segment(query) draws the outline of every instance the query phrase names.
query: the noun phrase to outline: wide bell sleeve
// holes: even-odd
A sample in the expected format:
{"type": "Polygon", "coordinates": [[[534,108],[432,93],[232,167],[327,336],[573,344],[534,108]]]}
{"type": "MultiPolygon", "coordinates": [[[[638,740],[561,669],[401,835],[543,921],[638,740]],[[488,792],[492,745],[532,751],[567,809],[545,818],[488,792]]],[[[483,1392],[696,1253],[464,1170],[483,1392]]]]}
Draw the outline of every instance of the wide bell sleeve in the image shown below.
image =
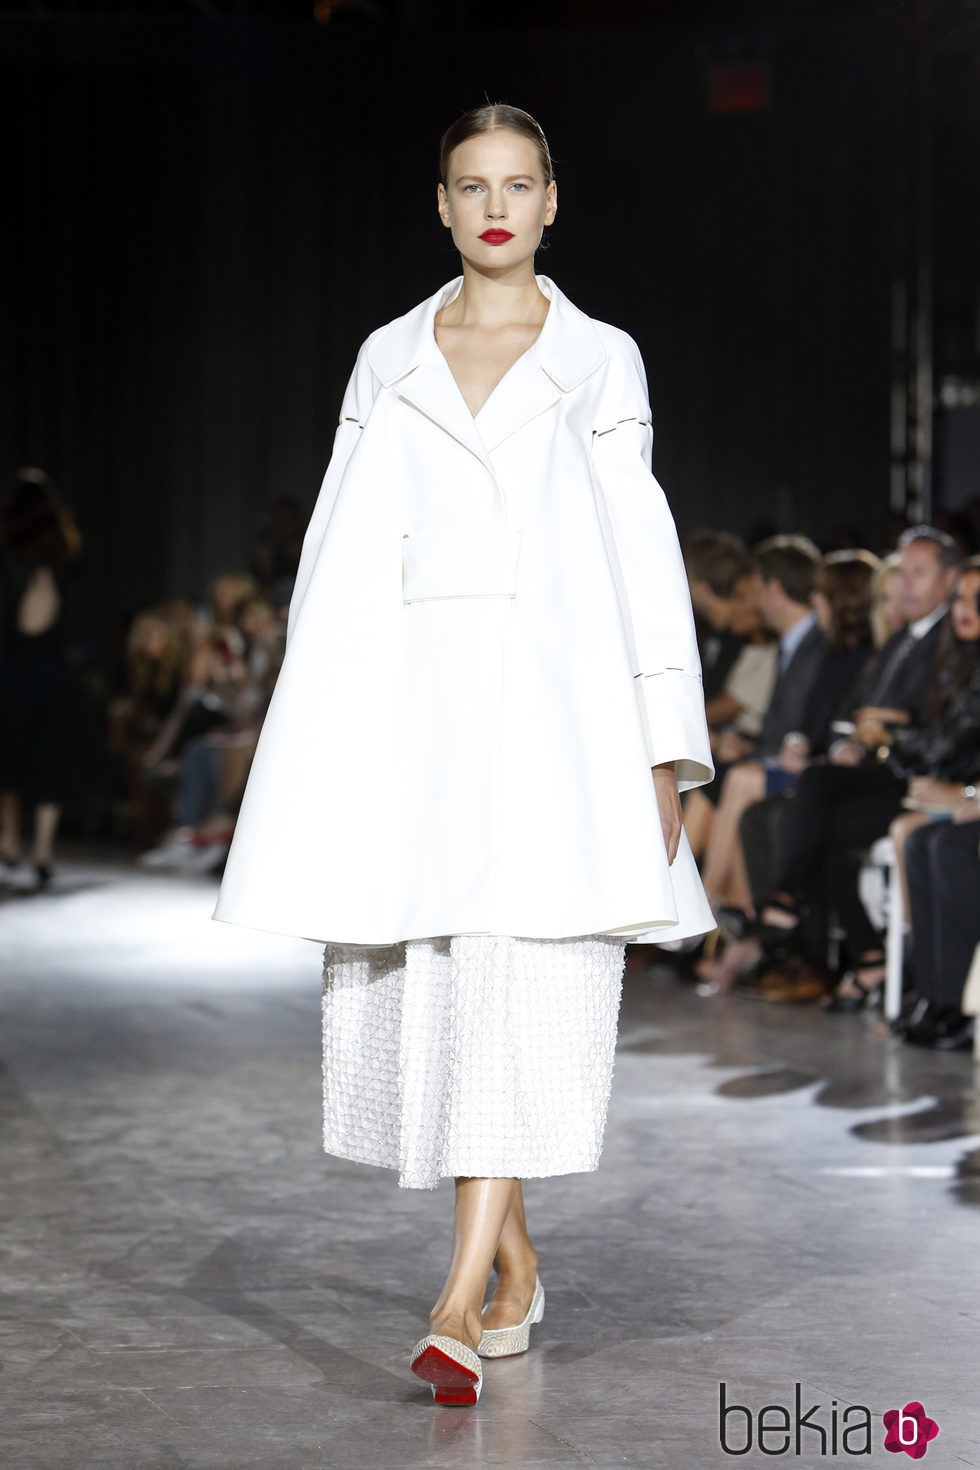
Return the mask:
{"type": "Polygon", "coordinates": [[[664,493],[652,471],[653,426],[646,390],[646,376],[639,350],[629,335],[618,331],[609,355],[604,386],[592,434],[592,465],[598,511],[629,644],[639,708],[651,766],[673,761],[680,791],[708,783],[714,774],[704,703],[701,670],[688,583],[674,521],[664,493]]]}
{"type": "Polygon", "coordinates": [[[368,349],[375,334],[373,333],[361,346],[344,394],[329,460],[304,538],[288,612],[286,635],[287,647],[309,585],[340,485],[349,462],[356,448],[378,390],[378,383],[368,362],[368,349]]]}

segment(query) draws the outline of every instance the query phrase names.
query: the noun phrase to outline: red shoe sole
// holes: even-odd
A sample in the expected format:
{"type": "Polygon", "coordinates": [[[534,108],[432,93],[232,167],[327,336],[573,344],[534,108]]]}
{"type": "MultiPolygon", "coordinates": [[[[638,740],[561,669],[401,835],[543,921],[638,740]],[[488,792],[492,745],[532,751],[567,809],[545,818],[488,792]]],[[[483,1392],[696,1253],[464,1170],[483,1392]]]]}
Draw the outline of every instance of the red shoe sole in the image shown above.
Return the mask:
{"type": "Polygon", "coordinates": [[[437,1404],[454,1405],[473,1405],[477,1403],[477,1394],[475,1388],[477,1376],[434,1346],[428,1346],[412,1364],[412,1371],[433,1386],[434,1400],[437,1404]]]}

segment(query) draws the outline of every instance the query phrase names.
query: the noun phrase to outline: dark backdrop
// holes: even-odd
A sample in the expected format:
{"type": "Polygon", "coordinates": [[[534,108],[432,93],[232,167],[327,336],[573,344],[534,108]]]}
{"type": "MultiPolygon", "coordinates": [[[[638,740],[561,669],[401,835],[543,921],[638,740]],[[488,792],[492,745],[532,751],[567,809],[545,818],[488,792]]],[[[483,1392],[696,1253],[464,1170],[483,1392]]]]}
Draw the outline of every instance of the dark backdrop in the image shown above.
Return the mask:
{"type": "Polygon", "coordinates": [[[4,231],[13,256],[0,281],[4,304],[2,470],[39,462],[63,485],[86,535],[90,593],[107,623],[165,593],[201,595],[209,575],[244,563],[252,526],[271,496],[289,492],[311,505],[326,463],[344,385],[362,338],[460,273],[459,259],[435,212],[438,137],[455,115],[487,98],[523,105],[543,122],[555,155],[560,215],[536,261],[584,311],[629,330],[645,355],[656,429],[655,464],[682,530],[705,523],[741,530],[762,516],[820,536],[838,521],[860,522],[874,543],[882,537],[889,475],[890,288],[906,252],[907,48],[899,29],[873,21],[870,6],[863,18],[770,25],[755,48],[770,66],[771,106],[759,115],[712,115],[704,81],[716,42],[709,30],[420,31],[251,24],[8,22],[0,30],[0,87],[13,203],[4,231]]]}

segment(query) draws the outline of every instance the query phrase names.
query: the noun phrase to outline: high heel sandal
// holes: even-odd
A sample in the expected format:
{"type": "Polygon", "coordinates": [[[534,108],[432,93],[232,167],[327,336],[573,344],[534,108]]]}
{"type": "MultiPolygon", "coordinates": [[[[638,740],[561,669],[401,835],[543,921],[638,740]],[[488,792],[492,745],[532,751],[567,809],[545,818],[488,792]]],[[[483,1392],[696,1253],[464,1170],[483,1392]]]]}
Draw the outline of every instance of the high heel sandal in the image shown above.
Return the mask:
{"type": "Polygon", "coordinates": [[[477,1404],[482,1387],[482,1365],[476,1352],[461,1341],[443,1334],[429,1334],[417,1342],[412,1352],[411,1361],[412,1371],[431,1385],[435,1404],[461,1406],[477,1404]]]}
{"type": "Polygon", "coordinates": [[[884,962],[870,962],[845,972],[839,983],[847,982],[861,993],[854,995],[840,994],[838,989],[826,1002],[824,1009],[837,1013],[851,1013],[876,1008],[883,998],[885,982],[884,976],[870,986],[862,985],[857,977],[862,971],[884,969],[884,962]]]}
{"type": "Polygon", "coordinates": [[[542,1320],[545,1302],[545,1295],[540,1281],[536,1275],[532,1300],[524,1320],[519,1325],[495,1329],[485,1328],[476,1350],[481,1357],[497,1357],[520,1354],[527,1351],[529,1345],[530,1327],[537,1324],[542,1320]]]}

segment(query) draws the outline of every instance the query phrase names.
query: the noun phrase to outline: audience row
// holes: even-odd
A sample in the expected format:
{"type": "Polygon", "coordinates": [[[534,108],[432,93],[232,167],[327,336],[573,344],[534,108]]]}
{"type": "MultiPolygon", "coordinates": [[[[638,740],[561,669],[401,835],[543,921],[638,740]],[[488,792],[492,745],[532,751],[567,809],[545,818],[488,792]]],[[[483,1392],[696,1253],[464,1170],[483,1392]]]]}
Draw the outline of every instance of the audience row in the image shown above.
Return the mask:
{"type": "Polygon", "coordinates": [[[717,778],[685,798],[685,824],[719,928],[695,966],[705,993],[737,987],[779,1002],[821,1001],[830,1011],[854,1011],[881,1003],[886,969],[884,938],[862,895],[861,877],[874,843],[890,835],[898,879],[892,898],[910,917],[913,988],[891,1028],[907,1042],[945,1050],[969,1047],[974,1023],[962,1010],[963,989],[980,928],[980,557],[962,558],[955,541],[941,530],[923,524],[904,531],[895,554],[883,560],[860,548],[823,555],[803,536],[773,536],[748,552],[735,536],[704,530],[687,539],[685,554],[701,649],[717,778]],[[832,937],[841,936],[848,966],[832,986],[828,962],[832,937]],[[943,889],[945,922],[936,923],[936,896],[952,864],[957,880],[943,889]]]}

